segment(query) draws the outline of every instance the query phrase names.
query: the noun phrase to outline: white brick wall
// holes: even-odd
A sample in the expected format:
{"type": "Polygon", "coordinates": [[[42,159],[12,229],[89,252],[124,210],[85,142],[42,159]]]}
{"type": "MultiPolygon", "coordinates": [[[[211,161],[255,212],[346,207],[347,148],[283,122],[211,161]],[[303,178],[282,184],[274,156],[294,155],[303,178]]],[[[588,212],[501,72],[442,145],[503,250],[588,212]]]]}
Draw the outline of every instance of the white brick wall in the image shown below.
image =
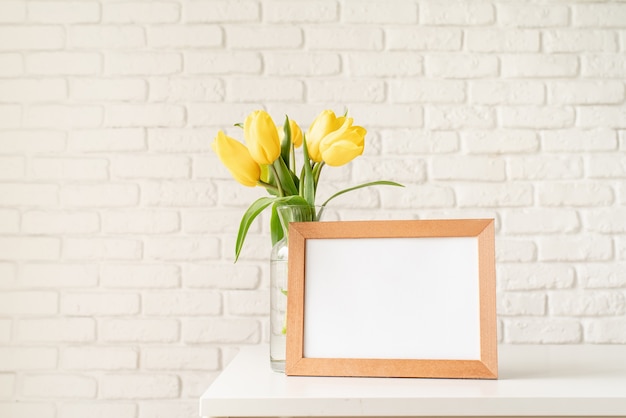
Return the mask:
{"type": "Polygon", "coordinates": [[[618,1],[426,0],[241,0],[10,0],[0,1],[0,417],[85,418],[189,418],[197,416],[196,399],[242,345],[267,343],[268,219],[254,224],[240,261],[233,266],[233,248],[238,220],[249,203],[264,192],[239,186],[211,153],[210,142],[218,129],[239,133],[232,125],[254,109],[265,108],[279,120],[285,112],[305,126],[324,108],[347,109],[369,131],[365,155],[342,169],[328,169],[319,192],[325,195],[358,182],[385,178],[405,183],[406,189],[365,189],[335,202],[335,216],[342,219],[395,219],[496,217],[497,233],[499,338],[502,343],[626,344],[626,4],[618,1]]]}

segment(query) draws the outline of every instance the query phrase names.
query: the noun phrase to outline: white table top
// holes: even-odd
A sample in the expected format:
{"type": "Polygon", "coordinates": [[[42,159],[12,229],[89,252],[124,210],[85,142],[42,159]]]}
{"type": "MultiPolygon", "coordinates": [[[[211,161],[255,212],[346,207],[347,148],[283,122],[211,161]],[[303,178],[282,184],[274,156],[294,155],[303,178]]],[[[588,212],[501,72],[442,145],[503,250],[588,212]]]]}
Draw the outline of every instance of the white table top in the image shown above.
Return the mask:
{"type": "Polygon", "coordinates": [[[483,380],[392,378],[290,377],[271,371],[267,346],[244,347],[200,399],[200,413],[202,417],[335,416],[578,416],[626,416],[626,345],[564,345],[560,346],[532,345],[505,345],[499,347],[499,380],[483,380]]]}

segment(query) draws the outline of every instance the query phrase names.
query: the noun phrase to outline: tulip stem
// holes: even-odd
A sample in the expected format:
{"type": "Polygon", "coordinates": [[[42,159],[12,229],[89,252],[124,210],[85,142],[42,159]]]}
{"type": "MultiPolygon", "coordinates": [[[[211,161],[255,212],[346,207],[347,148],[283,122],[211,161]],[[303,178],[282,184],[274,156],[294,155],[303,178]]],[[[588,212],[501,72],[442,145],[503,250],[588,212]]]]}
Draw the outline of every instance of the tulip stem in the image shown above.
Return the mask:
{"type": "Polygon", "coordinates": [[[280,180],[280,176],[279,178],[278,172],[273,164],[269,165],[273,173],[276,180],[277,187],[277,192],[279,197],[284,197],[284,193],[280,180]]]}
{"type": "Polygon", "coordinates": [[[279,194],[279,192],[278,187],[272,185],[263,181],[259,180],[257,184],[265,188],[266,190],[271,191],[277,194],[279,194]]]}

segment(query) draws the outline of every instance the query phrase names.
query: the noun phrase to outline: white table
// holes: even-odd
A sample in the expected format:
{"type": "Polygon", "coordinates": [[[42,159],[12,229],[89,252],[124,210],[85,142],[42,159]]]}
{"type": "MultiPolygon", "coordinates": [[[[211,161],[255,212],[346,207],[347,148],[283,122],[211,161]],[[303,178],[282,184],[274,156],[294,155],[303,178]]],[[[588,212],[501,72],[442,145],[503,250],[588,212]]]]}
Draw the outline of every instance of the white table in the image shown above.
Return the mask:
{"type": "Polygon", "coordinates": [[[267,346],[244,347],[200,399],[200,416],[205,417],[341,417],[354,416],[381,417],[400,416],[404,417],[521,416],[586,416],[590,417],[609,416],[626,417],[626,345],[582,345],[560,346],[511,345],[499,347],[499,380],[490,380],[375,378],[300,377],[290,377],[270,371],[267,346]]]}

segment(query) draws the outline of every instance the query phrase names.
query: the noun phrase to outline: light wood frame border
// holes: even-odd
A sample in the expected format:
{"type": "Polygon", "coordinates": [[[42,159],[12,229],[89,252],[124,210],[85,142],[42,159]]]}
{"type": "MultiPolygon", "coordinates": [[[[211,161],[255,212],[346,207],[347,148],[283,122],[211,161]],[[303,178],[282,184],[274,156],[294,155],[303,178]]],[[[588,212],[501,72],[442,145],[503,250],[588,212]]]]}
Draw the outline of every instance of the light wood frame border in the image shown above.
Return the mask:
{"type": "Polygon", "coordinates": [[[287,336],[286,375],[331,376],[408,377],[443,378],[468,378],[497,379],[497,337],[495,281],[495,231],[493,219],[456,219],[450,220],[370,221],[310,222],[291,223],[289,229],[289,242],[287,336]],[[480,360],[382,359],[320,358],[308,358],[303,355],[304,339],[305,269],[306,259],[305,252],[307,239],[376,238],[419,238],[476,237],[478,242],[480,333],[480,360]]]}

